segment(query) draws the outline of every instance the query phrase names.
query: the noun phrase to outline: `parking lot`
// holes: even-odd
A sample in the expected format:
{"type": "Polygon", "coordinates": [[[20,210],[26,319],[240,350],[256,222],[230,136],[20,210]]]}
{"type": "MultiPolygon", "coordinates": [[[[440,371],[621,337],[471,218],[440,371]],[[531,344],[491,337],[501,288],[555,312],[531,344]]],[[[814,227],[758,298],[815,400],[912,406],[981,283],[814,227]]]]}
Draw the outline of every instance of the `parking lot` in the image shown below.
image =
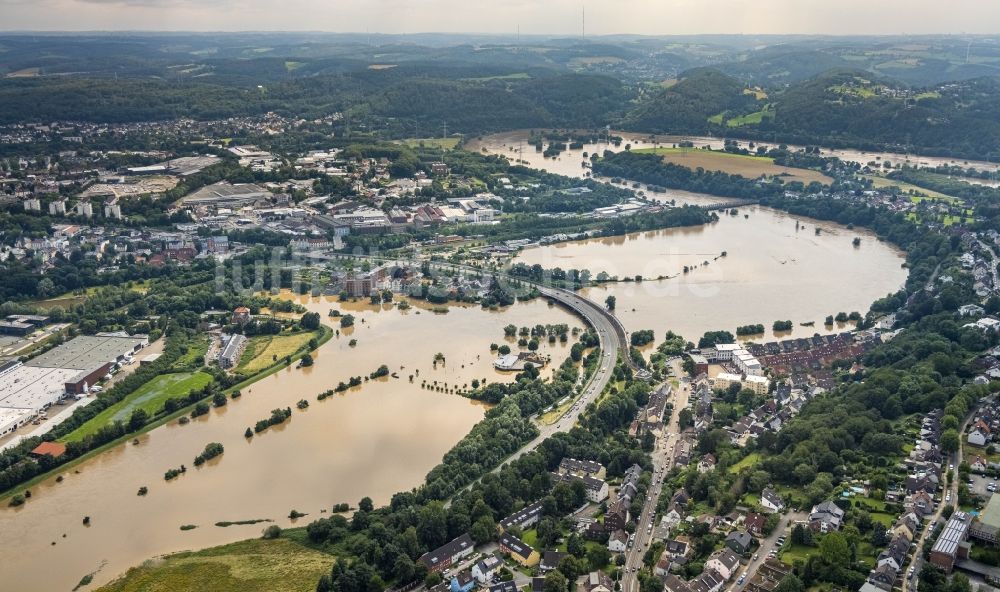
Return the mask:
{"type": "Polygon", "coordinates": [[[971,484],[968,484],[970,492],[987,500],[991,496],[993,492],[989,491],[988,488],[990,484],[997,485],[996,479],[979,475],[970,475],[970,480],[971,484]]]}

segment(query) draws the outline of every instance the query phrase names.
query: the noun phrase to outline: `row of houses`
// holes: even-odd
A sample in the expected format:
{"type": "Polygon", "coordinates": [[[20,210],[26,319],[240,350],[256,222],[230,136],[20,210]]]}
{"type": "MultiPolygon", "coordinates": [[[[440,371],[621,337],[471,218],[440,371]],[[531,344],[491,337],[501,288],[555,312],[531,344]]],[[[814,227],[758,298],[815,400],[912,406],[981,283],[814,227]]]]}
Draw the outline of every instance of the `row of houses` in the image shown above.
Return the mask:
{"type": "Polygon", "coordinates": [[[740,558],[730,548],[724,548],[715,552],[706,560],[702,573],[688,582],[673,574],[668,574],[663,578],[664,584],[664,592],[718,592],[735,575],[740,565],[740,558]]]}

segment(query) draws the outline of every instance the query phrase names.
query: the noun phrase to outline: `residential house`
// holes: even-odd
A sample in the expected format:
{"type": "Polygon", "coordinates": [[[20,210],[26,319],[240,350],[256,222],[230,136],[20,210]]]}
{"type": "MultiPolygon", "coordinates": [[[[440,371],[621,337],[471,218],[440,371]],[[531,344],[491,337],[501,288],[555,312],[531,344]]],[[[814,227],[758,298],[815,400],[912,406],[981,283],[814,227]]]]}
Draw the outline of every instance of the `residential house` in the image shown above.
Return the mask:
{"type": "Polygon", "coordinates": [[[767,517],[762,514],[751,512],[747,514],[747,515],[744,521],[744,527],[750,534],[756,537],[764,536],[764,531],[766,527],[767,517]]]}
{"type": "Polygon", "coordinates": [[[697,469],[700,473],[706,473],[714,470],[717,462],[715,457],[712,453],[707,453],[701,457],[698,464],[697,469]]]}
{"type": "Polygon", "coordinates": [[[610,530],[615,530],[624,529],[628,521],[629,515],[628,504],[628,500],[620,498],[609,506],[604,517],[604,525],[610,530]]]}
{"type": "Polygon", "coordinates": [[[726,537],[725,544],[728,548],[738,555],[743,555],[750,551],[752,545],[753,539],[749,533],[745,531],[741,531],[737,530],[732,532],[726,537]]]}
{"type": "Polygon", "coordinates": [[[614,553],[625,553],[629,539],[628,533],[623,530],[615,530],[610,537],[607,546],[608,550],[614,553]]]}
{"type": "Polygon", "coordinates": [[[688,561],[691,551],[691,546],[688,540],[681,538],[676,539],[667,539],[665,542],[665,548],[657,564],[654,568],[656,575],[662,577],[667,575],[670,571],[684,566],[688,561]]]}
{"type": "Polygon", "coordinates": [[[509,533],[503,533],[498,540],[498,544],[501,552],[509,554],[512,559],[524,567],[532,567],[538,564],[540,560],[540,554],[529,545],[518,538],[509,533]]]}
{"type": "Polygon", "coordinates": [[[920,529],[921,518],[912,512],[908,512],[900,517],[890,530],[894,536],[901,536],[911,542],[916,539],[920,529]]]}
{"type": "Polygon", "coordinates": [[[572,474],[568,474],[552,473],[553,482],[558,482],[563,481],[567,482],[578,481],[582,482],[585,488],[586,496],[589,501],[595,503],[599,503],[607,499],[609,495],[609,488],[606,482],[600,479],[586,475],[580,476],[572,474]]]}
{"type": "Polygon", "coordinates": [[[417,560],[426,566],[430,572],[440,571],[449,567],[463,558],[471,554],[474,550],[474,543],[468,533],[464,534],[434,550],[426,553],[417,560]]]}
{"type": "Polygon", "coordinates": [[[980,419],[969,433],[967,439],[968,444],[975,446],[982,447],[986,445],[991,440],[991,433],[989,428],[980,419]]]}
{"type": "Polygon", "coordinates": [[[609,532],[603,522],[594,521],[589,523],[584,527],[583,532],[584,538],[594,541],[605,541],[609,535],[609,532]]]}
{"type": "Polygon", "coordinates": [[[870,572],[867,581],[878,588],[887,592],[891,591],[897,576],[898,570],[894,569],[891,565],[885,564],[880,564],[870,572]]]}
{"type": "Polygon", "coordinates": [[[235,308],[232,316],[231,322],[234,324],[243,325],[250,321],[250,309],[244,306],[240,306],[235,308]]]}
{"type": "Polygon", "coordinates": [[[451,578],[450,585],[450,592],[470,592],[475,586],[476,582],[470,570],[466,569],[456,574],[451,578]]]}
{"type": "Polygon", "coordinates": [[[773,592],[786,577],[792,573],[792,567],[776,559],[768,559],[763,562],[745,584],[744,592],[773,592]]]}
{"type": "Polygon", "coordinates": [[[638,464],[634,464],[625,472],[618,494],[620,498],[627,499],[629,504],[637,494],[639,481],[642,473],[642,469],[638,464]]]}
{"type": "Polygon", "coordinates": [[[932,496],[925,491],[920,490],[906,497],[903,504],[905,509],[921,517],[925,517],[934,513],[934,501],[932,496]]]}
{"type": "Polygon", "coordinates": [[[878,566],[885,565],[890,565],[898,572],[902,567],[911,543],[905,536],[897,535],[890,543],[888,547],[881,552],[878,556],[876,562],[878,566]]]}
{"type": "Polygon", "coordinates": [[[474,578],[482,585],[484,585],[495,577],[497,573],[502,566],[502,562],[491,553],[475,563],[471,572],[474,578]]]}
{"type": "Polygon", "coordinates": [[[809,520],[809,528],[815,532],[825,533],[839,530],[843,522],[845,513],[839,506],[830,501],[826,501],[813,507],[810,513],[809,520]]]}
{"type": "Polygon", "coordinates": [[[908,476],[905,485],[906,494],[911,494],[922,491],[932,495],[937,491],[939,484],[939,478],[935,473],[928,471],[921,472],[908,476]]]}
{"type": "Polygon", "coordinates": [[[488,587],[488,592],[518,592],[518,588],[516,582],[512,580],[509,581],[499,582],[488,587]]]}
{"type": "Polygon", "coordinates": [[[547,572],[558,568],[559,564],[567,557],[567,553],[565,553],[553,550],[545,550],[539,564],[539,569],[543,572],[547,572]]]}
{"type": "Polygon", "coordinates": [[[512,514],[504,518],[498,523],[498,527],[501,532],[514,528],[524,530],[538,523],[543,513],[543,502],[539,500],[512,514]]]}
{"type": "Polygon", "coordinates": [[[772,513],[779,513],[784,511],[785,505],[783,498],[771,488],[766,488],[761,492],[760,504],[763,509],[772,513]]]}
{"type": "Polygon", "coordinates": [[[580,592],[614,592],[614,584],[610,577],[602,571],[595,571],[586,575],[579,587],[580,592]]]}
{"type": "Polygon", "coordinates": [[[724,548],[711,554],[705,564],[705,570],[713,570],[717,572],[722,576],[724,581],[728,581],[736,571],[740,564],[739,557],[728,548],[724,548]]]}
{"type": "Polygon", "coordinates": [[[582,460],[566,457],[561,460],[558,470],[560,475],[588,476],[603,480],[606,476],[606,471],[605,467],[596,461],[586,460],[582,460]]]}

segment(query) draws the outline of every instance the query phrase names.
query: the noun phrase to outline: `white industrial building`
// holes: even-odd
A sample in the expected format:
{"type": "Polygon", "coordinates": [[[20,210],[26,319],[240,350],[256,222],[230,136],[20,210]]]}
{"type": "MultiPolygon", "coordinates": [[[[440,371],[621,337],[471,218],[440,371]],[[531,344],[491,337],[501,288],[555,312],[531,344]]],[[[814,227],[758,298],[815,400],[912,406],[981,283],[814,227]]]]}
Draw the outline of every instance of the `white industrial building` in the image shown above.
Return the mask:
{"type": "Polygon", "coordinates": [[[0,438],[12,432],[32,419],[36,414],[33,410],[27,409],[0,408],[0,438]]]}

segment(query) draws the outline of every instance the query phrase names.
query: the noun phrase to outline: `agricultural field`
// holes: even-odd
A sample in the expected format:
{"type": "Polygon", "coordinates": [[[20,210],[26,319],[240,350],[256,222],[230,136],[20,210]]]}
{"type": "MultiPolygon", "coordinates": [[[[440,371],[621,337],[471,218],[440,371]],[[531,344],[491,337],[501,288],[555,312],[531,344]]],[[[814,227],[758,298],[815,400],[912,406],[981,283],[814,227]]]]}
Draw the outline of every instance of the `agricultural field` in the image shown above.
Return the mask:
{"type": "Polygon", "coordinates": [[[169,398],[187,395],[190,391],[202,388],[211,381],[211,375],[201,372],[194,373],[177,373],[158,376],[118,403],[106,409],[85,424],[60,439],[63,442],[78,440],[115,421],[127,422],[133,410],[139,408],[143,409],[152,416],[163,407],[163,403],[169,398]]]}
{"type": "Polygon", "coordinates": [[[178,590],[198,590],[202,592],[227,592],[235,589],[244,592],[297,592],[314,589],[320,576],[329,570],[334,560],[333,556],[304,546],[286,538],[271,540],[253,539],[193,552],[184,552],[149,561],[138,567],[131,569],[119,579],[99,589],[99,592],[167,592],[178,590]]]}
{"type": "Polygon", "coordinates": [[[693,169],[701,168],[707,170],[719,171],[749,178],[756,178],[763,175],[780,177],[786,182],[798,181],[807,184],[813,182],[828,183],[833,180],[817,171],[776,165],[773,159],[768,157],[733,154],[724,152],[692,148],[656,148],[633,150],[637,153],[654,153],[662,156],[665,162],[693,169]]]}
{"type": "Polygon", "coordinates": [[[262,371],[287,356],[292,355],[309,342],[313,338],[319,339],[322,335],[318,332],[303,332],[295,334],[271,336],[257,336],[250,339],[244,352],[237,370],[249,375],[262,371]]]}

